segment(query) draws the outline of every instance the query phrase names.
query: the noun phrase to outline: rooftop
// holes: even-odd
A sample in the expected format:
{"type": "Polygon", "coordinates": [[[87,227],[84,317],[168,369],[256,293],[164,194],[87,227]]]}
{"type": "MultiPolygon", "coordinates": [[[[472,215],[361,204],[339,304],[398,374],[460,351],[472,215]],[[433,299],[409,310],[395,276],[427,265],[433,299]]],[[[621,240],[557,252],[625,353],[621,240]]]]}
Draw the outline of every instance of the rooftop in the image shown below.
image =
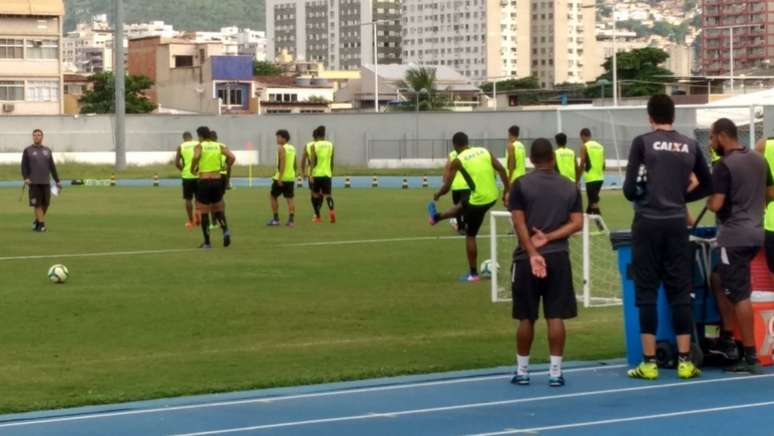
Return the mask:
{"type": "Polygon", "coordinates": [[[0,14],[7,15],[21,15],[44,16],[64,16],[64,5],[62,0],[2,0],[0,3],[0,14]]]}

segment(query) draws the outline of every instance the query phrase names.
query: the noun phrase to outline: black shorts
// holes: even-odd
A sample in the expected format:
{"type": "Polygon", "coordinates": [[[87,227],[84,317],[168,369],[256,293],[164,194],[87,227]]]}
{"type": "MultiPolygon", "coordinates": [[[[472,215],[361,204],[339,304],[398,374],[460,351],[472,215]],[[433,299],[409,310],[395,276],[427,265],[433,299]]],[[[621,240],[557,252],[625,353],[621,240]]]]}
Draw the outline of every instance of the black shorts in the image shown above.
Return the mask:
{"type": "Polygon", "coordinates": [[[223,200],[223,183],[221,179],[199,179],[197,185],[197,192],[196,197],[198,202],[204,205],[213,205],[219,203],[223,200]]]}
{"type": "Polygon", "coordinates": [[[462,214],[465,225],[466,236],[471,237],[476,237],[482,225],[488,210],[492,208],[496,202],[496,201],[486,205],[472,205],[468,203],[465,203],[463,209],[462,214]]]}
{"type": "Polygon", "coordinates": [[[46,208],[50,205],[51,189],[51,185],[47,184],[43,185],[39,184],[32,184],[28,186],[29,202],[30,207],[37,208],[46,208]]]}
{"type": "Polygon", "coordinates": [[[183,197],[186,200],[193,200],[196,193],[198,184],[198,179],[182,179],[183,197]]]}
{"type": "Polygon", "coordinates": [[[281,195],[285,197],[283,198],[290,199],[294,197],[295,182],[291,181],[286,181],[281,185],[275,180],[274,180],[271,187],[271,193],[270,193],[273,198],[277,198],[281,195]]]}
{"type": "Polygon", "coordinates": [[[684,305],[691,304],[691,294],[693,282],[692,251],[689,240],[689,233],[684,218],[674,219],[654,220],[636,216],[632,228],[632,274],[635,282],[637,306],[657,305],[658,290],[663,283],[669,305],[684,305]]]}
{"type": "Polygon", "coordinates": [[[317,194],[330,195],[332,191],[332,179],[329,177],[314,177],[314,181],[312,185],[312,192],[317,194]]]}
{"type": "Polygon", "coordinates": [[[558,252],[544,255],[548,273],[546,278],[541,279],[533,276],[529,259],[519,260],[513,264],[512,279],[512,292],[513,300],[512,315],[514,319],[535,321],[539,318],[539,307],[541,298],[543,302],[543,313],[545,319],[569,319],[577,317],[577,303],[573,283],[572,270],[569,253],[565,252],[558,252]]]}
{"type": "Polygon", "coordinates": [[[731,302],[735,304],[750,298],[752,294],[751,275],[751,262],[760,250],[760,247],[720,247],[720,260],[717,269],[724,293],[731,302]]]}
{"type": "Polygon", "coordinates": [[[596,181],[594,182],[586,182],[586,188],[589,205],[594,204],[598,204],[600,200],[600,194],[604,181],[596,181]]]}
{"type": "Polygon", "coordinates": [[[467,204],[470,198],[471,192],[468,188],[465,190],[456,190],[452,191],[452,196],[453,204],[457,205],[462,203],[463,205],[467,204]]]}
{"type": "Polygon", "coordinates": [[[765,234],[765,252],[769,271],[774,274],[774,232],[766,231],[765,234]]]}

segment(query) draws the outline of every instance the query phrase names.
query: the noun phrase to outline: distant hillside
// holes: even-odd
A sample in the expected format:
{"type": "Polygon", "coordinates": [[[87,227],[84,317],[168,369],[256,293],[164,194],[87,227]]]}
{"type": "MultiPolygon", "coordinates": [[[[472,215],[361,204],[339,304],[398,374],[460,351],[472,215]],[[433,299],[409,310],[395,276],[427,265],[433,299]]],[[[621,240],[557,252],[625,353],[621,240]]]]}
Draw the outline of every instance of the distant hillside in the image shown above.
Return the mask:
{"type": "MultiPolygon", "coordinates": [[[[264,12],[264,0],[124,0],[127,23],[145,22],[156,20],[161,20],[174,25],[175,29],[184,30],[218,30],[222,27],[235,25],[241,28],[250,28],[254,30],[263,30],[265,26],[264,12]]],[[[73,30],[78,22],[88,22],[92,16],[103,13],[111,13],[114,0],[64,0],[66,8],[65,31],[73,30]]]]}

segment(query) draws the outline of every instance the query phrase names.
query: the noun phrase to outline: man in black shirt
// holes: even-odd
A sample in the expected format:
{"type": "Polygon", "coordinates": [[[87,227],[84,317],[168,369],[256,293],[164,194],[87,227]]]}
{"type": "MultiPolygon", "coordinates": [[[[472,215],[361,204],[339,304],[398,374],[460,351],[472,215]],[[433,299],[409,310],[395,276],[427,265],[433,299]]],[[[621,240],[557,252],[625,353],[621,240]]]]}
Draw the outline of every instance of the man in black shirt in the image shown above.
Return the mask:
{"type": "Polygon", "coordinates": [[[531,146],[530,158],[537,170],[518,179],[512,186],[509,201],[513,224],[519,240],[519,246],[514,253],[513,294],[513,318],[519,320],[517,336],[517,370],[512,380],[512,384],[529,385],[528,365],[531,346],[534,338],[534,325],[538,317],[540,300],[543,299],[543,312],[547,322],[550,353],[550,365],[549,384],[554,387],[564,386],[564,380],[561,369],[565,340],[564,320],[577,317],[577,306],[573,284],[568,238],[583,228],[582,199],[576,184],[556,172],[554,151],[548,139],[537,139],[531,146]]]}
{"type": "Polygon", "coordinates": [[[717,239],[720,255],[717,275],[713,277],[713,287],[723,323],[719,349],[728,358],[739,357],[729,323],[736,317],[742,334],[745,357],[731,369],[736,372],[759,373],[760,367],[757,361],[754,332],[753,310],[751,300],[751,261],[759,253],[764,243],[763,214],[768,191],[772,191],[772,175],[764,158],[759,154],[739,144],[737,127],[730,119],[722,118],[714,123],[711,130],[712,149],[722,158],[715,166],[713,173],[713,193],[707,204],[708,209],[716,213],[720,225],[717,239]]]}
{"type": "Polygon", "coordinates": [[[674,102],[667,95],[658,95],[651,98],[648,104],[648,111],[653,132],[635,138],[630,152],[624,185],[624,194],[628,200],[634,202],[635,216],[632,228],[632,268],[636,290],[636,303],[639,310],[641,335],[644,361],[636,368],[629,371],[629,377],[652,380],[659,377],[656,362],[656,335],[658,319],[656,306],[659,286],[663,283],[672,312],[679,354],[678,376],[685,379],[699,376],[700,372],[690,360],[690,344],[693,327],[691,300],[692,280],[691,256],[685,204],[707,197],[711,191],[711,177],[708,166],[696,141],[680,134],[673,129],[675,114],[674,102]],[[699,185],[688,194],[692,172],[698,180],[699,185]]]}
{"type": "Polygon", "coordinates": [[[50,178],[54,179],[58,191],[62,188],[51,150],[43,144],[44,133],[38,128],[33,133],[33,144],[27,147],[23,152],[21,166],[22,177],[29,192],[29,201],[30,207],[34,208],[35,218],[32,229],[36,232],[46,232],[45,217],[50,204],[50,197],[51,193],[50,178]]]}

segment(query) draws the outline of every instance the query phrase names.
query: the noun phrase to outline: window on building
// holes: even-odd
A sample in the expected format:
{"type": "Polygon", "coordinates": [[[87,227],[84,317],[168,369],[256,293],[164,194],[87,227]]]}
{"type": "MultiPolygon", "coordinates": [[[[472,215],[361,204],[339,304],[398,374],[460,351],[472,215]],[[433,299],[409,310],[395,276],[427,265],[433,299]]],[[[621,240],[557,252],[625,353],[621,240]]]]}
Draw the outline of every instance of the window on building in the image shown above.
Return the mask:
{"type": "Polygon", "coordinates": [[[0,59],[22,59],[24,56],[24,41],[20,39],[0,39],[0,59]]]}
{"type": "Polygon", "coordinates": [[[24,81],[0,81],[0,101],[24,101],[24,81]]]}
{"type": "Polygon", "coordinates": [[[58,41],[54,40],[27,40],[26,49],[26,59],[58,59],[59,55],[59,48],[58,41]]]}
{"type": "Polygon", "coordinates": [[[222,100],[223,104],[229,106],[244,106],[244,98],[242,89],[233,89],[225,88],[223,89],[218,89],[217,94],[218,98],[222,100]]]}
{"type": "Polygon", "coordinates": [[[175,68],[188,67],[192,67],[193,65],[193,60],[194,62],[193,56],[183,56],[179,55],[174,57],[175,63],[175,68]]]}
{"type": "Polygon", "coordinates": [[[54,102],[59,100],[59,85],[58,81],[27,81],[26,97],[26,101],[33,102],[54,102]]]}

